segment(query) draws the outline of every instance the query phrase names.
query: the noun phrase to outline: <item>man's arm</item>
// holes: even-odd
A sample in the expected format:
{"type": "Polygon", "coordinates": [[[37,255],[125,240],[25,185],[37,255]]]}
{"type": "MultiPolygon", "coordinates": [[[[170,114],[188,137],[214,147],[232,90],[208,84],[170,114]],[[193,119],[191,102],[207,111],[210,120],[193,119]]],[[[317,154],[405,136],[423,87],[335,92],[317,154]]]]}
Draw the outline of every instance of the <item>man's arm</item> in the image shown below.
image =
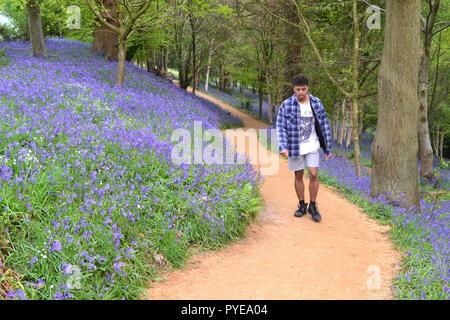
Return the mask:
{"type": "Polygon", "coordinates": [[[276,123],[277,134],[279,147],[279,152],[288,150],[287,149],[287,130],[285,126],[285,107],[284,102],[283,102],[280,107],[276,123]]]}

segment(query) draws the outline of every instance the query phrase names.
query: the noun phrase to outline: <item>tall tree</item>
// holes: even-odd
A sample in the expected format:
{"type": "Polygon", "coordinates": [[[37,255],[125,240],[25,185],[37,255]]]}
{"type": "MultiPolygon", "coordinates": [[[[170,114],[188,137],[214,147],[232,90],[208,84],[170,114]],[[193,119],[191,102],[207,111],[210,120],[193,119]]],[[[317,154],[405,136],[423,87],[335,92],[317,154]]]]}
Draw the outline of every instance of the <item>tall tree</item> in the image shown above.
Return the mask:
{"type": "MultiPolygon", "coordinates": [[[[441,32],[435,42],[435,47],[433,60],[431,65],[433,78],[430,99],[428,107],[428,117],[430,125],[432,143],[434,151],[436,157],[442,160],[444,156],[444,141],[446,141],[445,148],[448,153],[448,140],[444,139],[450,132],[450,119],[447,114],[450,114],[450,105],[448,104],[448,100],[450,89],[450,68],[449,59],[445,59],[449,52],[448,47],[450,42],[442,39],[448,37],[448,33],[444,37],[441,32]]],[[[450,158],[449,157],[447,152],[446,158],[450,158]]]]}
{"type": "Polygon", "coordinates": [[[33,54],[35,57],[42,56],[46,56],[48,54],[43,31],[42,24],[40,8],[37,0],[28,0],[27,5],[28,22],[30,37],[32,48],[33,54]]]}
{"type": "Polygon", "coordinates": [[[360,50],[360,37],[359,22],[357,6],[357,0],[353,0],[353,17],[354,37],[353,60],[352,64],[353,78],[353,85],[351,98],[352,104],[352,131],[355,153],[355,164],[357,176],[361,178],[360,151],[358,128],[358,113],[359,111],[358,106],[359,84],[359,73],[358,73],[360,50]]]}
{"type": "Polygon", "coordinates": [[[433,36],[442,31],[449,26],[448,22],[435,23],[440,4],[440,0],[426,0],[428,7],[428,12],[426,19],[422,18],[423,26],[422,30],[423,34],[423,46],[420,66],[419,83],[419,115],[418,126],[419,148],[419,153],[421,162],[420,171],[421,177],[430,178],[433,174],[433,152],[430,139],[428,115],[428,90],[429,70],[431,50],[431,45],[433,36]],[[444,23],[444,26],[435,31],[434,29],[437,24],[441,25],[444,23]]]}
{"type": "Polygon", "coordinates": [[[86,0],[87,4],[101,24],[118,34],[118,66],[116,82],[119,88],[123,87],[125,71],[125,67],[127,44],[128,38],[135,32],[137,28],[148,22],[144,21],[136,22],[145,13],[152,3],[152,0],[128,0],[130,1],[113,0],[117,13],[116,17],[109,17],[118,25],[116,26],[110,23],[103,17],[101,13],[107,11],[102,2],[100,6],[91,2],[91,0],[86,0]]]}
{"type": "Polygon", "coordinates": [[[193,80],[192,87],[192,92],[195,94],[197,82],[197,78],[195,77],[199,74],[197,72],[199,67],[197,64],[197,37],[200,30],[202,26],[204,16],[199,14],[197,6],[198,4],[202,4],[198,2],[200,1],[189,0],[188,3],[188,16],[189,24],[191,31],[191,36],[192,44],[191,42],[192,54],[192,76],[193,80]]]}
{"type": "Polygon", "coordinates": [[[371,186],[372,196],[389,193],[391,198],[399,201],[403,193],[402,206],[419,205],[418,190],[418,180],[417,157],[418,150],[417,129],[418,110],[419,102],[417,93],[420,58],[420,30],[419,19],[421,8],[420,0],[387,0],[386,12],[384,46],[381,65],[379,73],[378,110],[377,130],[372,145],[372,175],[371,186]]]}
{"type": "Polygon", "coordinates": [[[205,83],[205,91],[208,91],[209,81],[209,79],[211,68],[212,55],[214,48],[214,38],[212,38],[210,42],[209,50],[207,67],[205,83]]]}
{"type": "MultiPolygon", "coordinates": [[[[96,25],[94,33],[94,37],[92,47],[92,51],[104,53],[103,54],[106,58],[118,61],[118,34],[113,30],[103,24],[97,19],[98,26],[96,25]]],[[[118,26],[116,21],[117,17],[117,9],[113,0],[96,0],[96,2],[99,7],[102,7],[106,10],[100,13],[104,20],[116,27],[118,26]]]]}
{"type": "Polygon", "coordinates": [[[191,51],[187,42],[185,38],[185,31],[187,23],[187,14],[185,8],[185,0],[172,0],[169,2],[174,14],[174,18],[172,23],[174,39],[175,52],[176,56],[175,63],[177,67],[179,75],[179,81],[180,87],[186,90],[192,80],[192,76],[190,75],[191,67],[191,51]],[[186,46],[188,48],[186,51],[186,46]]]}

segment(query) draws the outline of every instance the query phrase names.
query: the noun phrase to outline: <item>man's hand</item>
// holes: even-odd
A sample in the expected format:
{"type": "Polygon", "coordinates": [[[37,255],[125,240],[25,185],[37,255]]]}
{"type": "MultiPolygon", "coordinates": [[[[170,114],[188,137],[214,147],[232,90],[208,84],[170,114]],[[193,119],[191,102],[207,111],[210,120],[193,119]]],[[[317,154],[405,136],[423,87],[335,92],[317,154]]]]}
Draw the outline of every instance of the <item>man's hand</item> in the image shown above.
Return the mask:
{"type": "Polygon", "coordinates": [[[280,153],[280,154],[285,156],[288,157],[288,150],[282,150],[280,153]]]}
{"type": "Polygon", "coordinates": [[[325,160],[328,160],[331,156],[332,154],[331,153],[325,156],[325,160]]]}

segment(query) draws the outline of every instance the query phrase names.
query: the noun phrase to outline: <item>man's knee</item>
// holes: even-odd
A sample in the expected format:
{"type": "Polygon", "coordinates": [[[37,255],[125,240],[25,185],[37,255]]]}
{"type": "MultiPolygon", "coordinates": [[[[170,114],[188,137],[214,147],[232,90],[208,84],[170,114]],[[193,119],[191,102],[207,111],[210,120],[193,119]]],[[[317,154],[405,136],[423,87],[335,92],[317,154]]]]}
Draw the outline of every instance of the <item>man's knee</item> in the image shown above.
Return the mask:
{"type": "Polygon", "coordinates": [[[318,172],[317,168],[315,169],[309,170],[308,172],[310,180],[317,180],[318,178],[318,172]]]}
{"type": "Polygon", "coordinates": [[[303,174],[304,170],[297,170],[299,171],[295,171],[295,180],[298,181],[302,181],[303,179],[303,174]]]}

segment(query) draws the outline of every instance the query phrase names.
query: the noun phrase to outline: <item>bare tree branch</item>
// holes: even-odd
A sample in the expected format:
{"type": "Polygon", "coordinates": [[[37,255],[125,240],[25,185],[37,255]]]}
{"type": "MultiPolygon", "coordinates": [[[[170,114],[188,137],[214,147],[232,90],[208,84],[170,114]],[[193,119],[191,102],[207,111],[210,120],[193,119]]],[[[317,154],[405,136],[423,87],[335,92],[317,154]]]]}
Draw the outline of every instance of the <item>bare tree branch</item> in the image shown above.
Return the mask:
{"type": "Polygon", "coordinates": [[[420,14],[420,19],[422,23],[421,32],[425,32],[425,29],[427,24],[424,17],[421,15],[420,14]]]}
{"type": "Polygon", "coordinates": [[[362,99],[368,97],[376,95],[379,92],[377,91],[371,91],[373,92],[363,93],[365,94],[360,94],[358,97],[358,99],[362,99]]]}
{"type": "Polygon", "coordinates": [[[90,0],[86,0],[87,5],[88,5],[91,10],[99,20],[100,22],[101,23],[113,31],[119,34],[120,34],[122,30],[119,28],[107,22],[94,7],[90,0]]]}
{"type": "Polygon", "coordinates": [[[131,18],[128,28],[125,31],[123,36],[126,38],[129,35],[133,28],[134,24],[138,18],[144,14],[147,9],[148,9],[152,2],[152,0],[146,0],[145,4],[139,7],[141,8],[135,16],[131,18]]]}
{"type": "Polygon", "coordinates": [[[447,25],[438,30],[434,32],[433,31],[432,37],[438,33],[439,33],[444,30],[450,26],[450,23],[447,22],[447,25]]]}
{"type": "Polygon", "coordinates": [[[383,12],[387,11],[385,9],[381,8],[378,6],[370,4],[367,0],[358,0],[366,4],[371,7],[377,7],[383,12]]]}

